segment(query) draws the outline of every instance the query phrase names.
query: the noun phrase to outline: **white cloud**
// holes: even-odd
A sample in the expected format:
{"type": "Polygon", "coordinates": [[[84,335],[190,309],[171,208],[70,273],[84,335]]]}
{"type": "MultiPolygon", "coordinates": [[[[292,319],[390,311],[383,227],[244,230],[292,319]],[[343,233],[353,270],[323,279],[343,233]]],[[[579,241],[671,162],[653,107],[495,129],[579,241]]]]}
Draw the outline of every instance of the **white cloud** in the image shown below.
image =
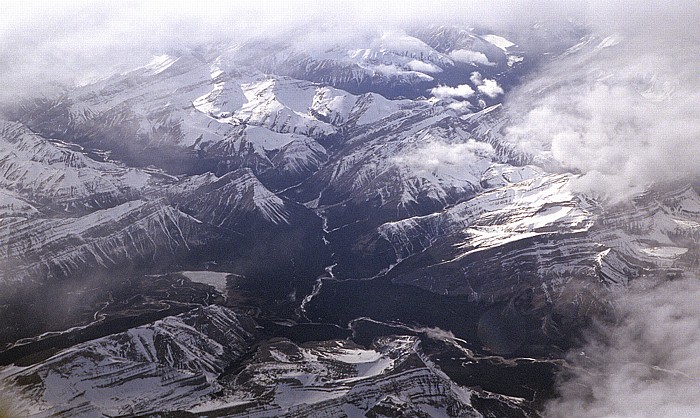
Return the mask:
{"type": "Polygon", "coordinates": [[[483,78],[481,73],[477,71],[475,71],[471,73],[470,77],[470,81],[476,86],[483,84],[483,78]]]}
{"type": "Polygon", "coordinates": [[[409,152],[394,158],[396,163],[410,167],[423,175],[431,175],[450,176],[457,179],[473,179],[476,171],[485,164],[489,165],[495,152],[492,146],[484,142],[480,142],[470,139],[465,142],[448,143],[436,138],[432,138],[409,152]]]}
{"type": "Polygon", "coordinates": [[[475,93],[473,89],[467,84],[463,84],[456,87],[443,86],[439,86],[431,89],[430,92],[433,96],[440,99],[457,98],[467,98],[471,96],[475,93]]]}
{"type": "Polygon", "coordinates": [[[409,68],[413,71],[425,73],[437,73],[442,71],[442,69],[433,64],[417,60],[412,60],[407,64],[409,68]]]}
{"type": "Polygon", "coordinates": [[[403,76],[411,74],[416,77],[429,81],[433,80],[434,78],[422,72],[405,70],[394,65],[379,64],[381,65],[371,66],[372,70],[378,73],[382,74],[386,76],[403,76]]]}
{"type": "Polygon", "coordinates": [[[484,79],[482,84],[477,87],[480,92],[492,98],[494,98],[504,93],[504,90],[498,84],[495,80],[491,79],[484,79]]]}
{"type": "Polygon", "coordinates": [[[480,73],[475,71],[470,75],[470,81],[476,86],[478,91],[492,98],[494,98],[504,93],[504,91],[500,85],[496,81],[492,79],[484,79],[480,73]]]}
{"type": "Polygon", "coordinates": [[[598,323],[588,335],[587,342],[583,347],[572,351],[569,359],[572,365],[561,379],[558,389],[560,396],[546,406],[545,415],[553,417],[571,416],[580,417],[636,417],[651,416],[686,417],[697,416],[700,409],[700,301],[700,281],[696,279],[683,279],[660,283],[638,281],[629,293],[622,294],[615,302],[615,322],[598,323]]]}
{"type": "Polygon", "coordinates": [[[493,155],[494,151],[492,146],[487,143],[469,140],[467,142],[461,143],[448,144],[440,142],[432,142],[419,149],[414,156],[415,162],[423,165],[427,168],[432,168],[447,164],[447,165],[460,164],[467,164],[481,158],[485,158],[493,155]]]}
{"type": "Polygon", "coordinates": [[[541,69],[537,76],[508,96],[506,106],[514,123],[507,131],[507,137],[548,167],[580,172],[583,176],[575,184],[577,190],[604,196],[612,200],[624,199],[651,186],[678,181],[697,181],[700,177],[700,165],[696,157],[700,152],[700,60],[700,33],[697,22],[700,18],[700,8],[696,2],[680,1],[666,4],[653,2],[618,5],[599,4],[593,22],[595,28],[601,35],[588,52],[573,54],[541,69]],[[611,33],[621,42],[602,48],[593,48],[611,33]]]}
{"type": "Polygon", "coordinates": [[[492,66],[496,64],[489,61],[488,57],[482,52],[461,49],[452,51],[449,55],[453,60],[461,62],[468,63],[478,64],[492,66]]]}
{"type": "Polygon", "coordinates": [[[583,178],[577,183],[580,191],[605,195],[612,199],[623,199],[652,185],[679,180],[691,181],[700,177],[700,168],[696,156],[700,154],[700,91],[700,82],[696,79],[700,66],[693,60],[679,66],[643,55],[636,57],[624,55],[626,60],[605,59],[605,71],[588,74],[582,74],[574,68],[568,68],[572,75],[564,75],[560,81],[561,85],[541,96],[525,92],[519,99],[526,103],[513,104],[510,108],[519,121],[507,130],[507,136],[546,164],[583,173],[583,178]],[[689,72],[693,66],[696,70],[692,79],[689,72]]]}

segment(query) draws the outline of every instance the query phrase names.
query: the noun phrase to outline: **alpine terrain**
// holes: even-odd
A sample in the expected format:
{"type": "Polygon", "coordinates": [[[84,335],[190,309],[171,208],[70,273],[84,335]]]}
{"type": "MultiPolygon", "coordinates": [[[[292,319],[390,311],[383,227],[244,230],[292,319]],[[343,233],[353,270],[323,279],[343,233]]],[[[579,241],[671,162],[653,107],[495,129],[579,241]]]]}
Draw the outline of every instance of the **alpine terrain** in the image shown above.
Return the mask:
{"type": "MultiPolygon", "coordinates": [[[[331,417],[542,417],[562,378],[583,363],[570,359],[592,323],[616,315],[615,297],[639,280],[677,280],[695,276],[700,268],[700,197],[693,181],[651,182],[628,196],[610,196],[580,186],[588,171],[580,165],[561,163],[556,145],[544,148],[522,146],[522,103],[539,102],[568,85],[561,73],[574,66],[588,79],[612,80],[620,75],[593,64],[624,49],[625,40],[572,20],[556,25],[545,19],[518,31],[465,24],[426,24],[325,39],[323,48],[298,42],[292,37],[257,36],[170,46],[130,70],[108,72],[79,84],[36,84],[32,91],[0,107],[0,390],[16,416],[331,417]]],[[[636,91],[659,100],[674,91],[662,78],[646,75],[638,80],[636,91]]]]}

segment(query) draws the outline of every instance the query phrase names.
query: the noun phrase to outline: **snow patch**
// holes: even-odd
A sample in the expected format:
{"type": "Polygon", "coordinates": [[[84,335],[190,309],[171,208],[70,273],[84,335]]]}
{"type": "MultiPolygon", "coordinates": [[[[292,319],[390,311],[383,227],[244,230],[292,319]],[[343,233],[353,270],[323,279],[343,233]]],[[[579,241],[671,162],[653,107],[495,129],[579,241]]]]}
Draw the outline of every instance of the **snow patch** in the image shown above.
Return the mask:
{"type": "Polygon", "coordinates": [[[227,284],[227,277],[231,274],[227,272],[203,271],[181,271],[180,273],[192,281],[205,284],[211,286],[224,296],[227,292],[226,286],[227,284]]]}
{"type": "Polygon", "coordinates": [[[515,46],[517,45],[503,37],[493,34],[489,34],[482,36],[483,39],[504,51],[511,47],[515,46]]]}
{"type": "Polygon", "coordinates": [[[662,258],[667,258],[672,259],[677,258],[684,254],[688,252],[688,248],[674,247],[667,246],[669,247],[655,247],[643,248],[640,250],[644,253],[653,257],[662,258]]]}
{"type": "Polygon", "coordinates": [[[166,54],[158,56],[155,56],[150,63],[143,67],[144,69],[148,70],[151,75],[156,75],[161,73],[169,68],[176,62],[179,60],[179,57],[172,57],[166,54]]]}
{"type": "Polygon", "coordinates": [[[515,65],[524,61],[524,57],[515,55],[508,55],[507,60],[507,65],[508,67],[512,67],[515,65]]]}

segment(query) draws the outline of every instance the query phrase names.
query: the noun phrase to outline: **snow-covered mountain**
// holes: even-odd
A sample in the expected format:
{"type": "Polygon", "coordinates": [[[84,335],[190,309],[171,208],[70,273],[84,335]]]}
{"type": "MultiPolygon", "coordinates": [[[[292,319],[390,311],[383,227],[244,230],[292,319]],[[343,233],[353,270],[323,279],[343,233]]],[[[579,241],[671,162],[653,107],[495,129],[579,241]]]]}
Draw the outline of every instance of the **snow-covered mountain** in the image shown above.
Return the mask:
{"type": "Polygon", "coordinates": [[[223,413],[235,416],[344,416],[400,413],[418,416],[477,416],[481,415],[471,406],[471,392],[453,384],[423,353],[416,337],[387,337],[376,340],[370,348],[357,346],[346,341],[329,341],[301,347],[288,340],[273,341],[258,349],[253,360],[241,373],[233,386],[219,399],[206,402],[193,408],[193,412],[223,413]]]}
{"type": "MultiPolygon", "coordinates": [[[[483,192],[476,197],[438,213],[387,223],[379,227],[379,234],[390,243],[396,254],[389,277],[395,282],[408,284],[448,295],[464,295],[476,301],[503,301],[528,300],[525,311],[576,312],[575,317],[600,302],[585,295],[580,288],[604,283],[609,286],[623,286],[641,276],[673,276],[694,270],[697,256],[693,249],[698,244],[697,220],[700,197],[690,186],[662,193],[651,193],[624,207],[606,209],[591,199],[566,190],[571,177],[567,175],[548,175],[526,165],[517,172],[503,173],[502,166],[489,172],[485,181],[489,183],[512,176],[508,184],[483,192]]],[[[545,326],[550,318],[548,313],[542,318],[545,326]]]]}
{"type": "Polygon", "coordinates": [[[439,367],[425,350],[417,336],[391,336],[376,338],[368,348],[345,340],[333,340],[300,345],[283,338],[272,339],[254,348],[256,323],[249,317],[219,306],[208,306],[70,347],[32,365],[7,367],[0,374],[3,381],[11,384],[19,398],[29,399],[22,412],[34,416],[149,415],[178,410],[201,416],[316,416],[343,415],[348,416],[404,414],[423,417],[444,416],[483,416],[476,407],[484,408],[484,400],[493,404],[485,410],[497,410],[496,406],[520,412],[525,400],[489,392],[481,388],[467,389],[456,384],[439,367]],[[235,376],[230,374],[229,364],[242,361],[242,367],[235,376]],[[254,354],[249,358],[244,357],[251,349],[254,354]]]}
{"type": "Polygon", "coordinates": [[[3,378],[18,387],[21,394],[30,397],[36,401],[27,412],[35,416],[52,416],[61,415],[80,416],[142,414],[152,411],[188,408],[191,404],[221,389],[216,379],[232,361],[240,359],[247,350],[252,339],[255,325],[250,318],[218,306],[208,306],[174,317],[167,317],[154,323],[83,343],[59,352],[46,360],[28,367],[9,367],[2,371],[3,378]]]}
{"type": "Polygon", "coordinates": [[[144,186],[151,180],[151,176],[144,172],[105,162],[95,161],[70,145],[59,141],[43,138],[31,131],[21,124],[2,121],[0,127],[1,179],[3,190],[47,206],[55,206],[56,210],[73,211],[88,210],[108,207],[125,202],[137,194],[137,190],[144,186]]]}
{"type": "MultiPolygon", "coordinates": [[[[38,99],[3,106],[0,112],[0,313],[11,319],[0,328],[0,381],[13,386],[38,416],[178,413],[197,416],[533,416],[553,390],[553,373],[563,365],[562,354],[593,311],[606,309],[606,294],[641,276],[681,276],[697,271],[700,234],[700,197],[692,185],[657,186],[628,202],[612,203],[572,186],[581,175],[511,142],[507,130],[514,116],[505,97],[544,62],[588,57],[615,44],[615,39],[592,36],[576,26],[555,30],[541,24],[521,33],[497,33],[481,28],[442,26],[410,31],[386,31],[318,46],[262,38],[243,43],[227,42],[168,51],[140,67],[81,86],[50,92],[38,99]],[[17,317],[62,299],[75,300],[76,287],[95,293],[63,330],[49,321],[28,327],[17,317]],[[151,306],[142,319],[134,301],[151,306]],[[28,305],[17,299],[28,292],[36,295],[28,305]],[[174,316],[200,302],[205,306],[174,316]]],[[[556,87],[548,77],[538,88],[518,92],[522,101],[556,87]]]]}

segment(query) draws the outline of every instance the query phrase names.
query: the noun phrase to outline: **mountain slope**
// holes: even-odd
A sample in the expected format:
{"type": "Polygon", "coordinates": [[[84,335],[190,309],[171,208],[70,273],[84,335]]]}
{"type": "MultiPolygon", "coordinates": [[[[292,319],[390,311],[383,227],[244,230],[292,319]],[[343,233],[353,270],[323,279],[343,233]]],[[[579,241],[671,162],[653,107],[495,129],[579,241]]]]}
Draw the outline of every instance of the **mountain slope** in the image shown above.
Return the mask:
{"type": "Polygon", "coordinates": [[[34,416],[77,415],[112,415],[139,414],[157,410],[185,408],[221,388],[216,380],[230,362],[237,360],[244,354],[252,337],[254,325],[249,318],[218,306],[201,307],[174,317],[168,317],[148,325],[80,344],[60,352],[45,361],[29,367],[12,367],[2,371],[3,378],[15,384],[22,394],[32,397],[36,402],[32,407],[34,416]]]}

